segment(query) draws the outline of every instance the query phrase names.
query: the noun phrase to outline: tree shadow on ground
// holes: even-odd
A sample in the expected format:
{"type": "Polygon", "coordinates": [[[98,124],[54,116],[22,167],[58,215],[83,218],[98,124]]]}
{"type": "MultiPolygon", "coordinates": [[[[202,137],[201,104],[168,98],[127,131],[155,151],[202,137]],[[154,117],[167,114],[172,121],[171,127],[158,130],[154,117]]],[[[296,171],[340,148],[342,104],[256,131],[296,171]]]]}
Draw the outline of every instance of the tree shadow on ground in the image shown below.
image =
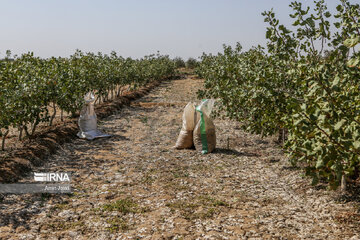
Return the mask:
{"type": "MultiPolygon", "coordinates": [[[[27,203],[23,205],[19,208],[15,209],[10,213],[4,212],[1,213],[0,222],[0,227],[7,226],[11,226],[14,230],[21,226],[28,230],[32,229],[31,228],[30,223],[31,218],[41,213],[45,209],[40,207],[32,207],[33,204],[40,201],[43,204],[53,197],[57,198],[59,197],[55,194],[39,193],[35,193],[25,197],[27,202],[27,203]]],[[[0,209],[10,207],[15,204],[15,200],[13,200],[11,196],[16,194],[4,194],[0,194],[0,209]],[[11,197],[7,198],[8,195],[11,197]]],[[[21,199],[25,201],[25,198],[21,199]]]]}
{"type": "Polygon", "coordinates": [[[226,155],[241,156],[254,157],[258,157],[260,156],[256,153],[250,152],[240,152],[236,150],[232,149],[220,148],[216,148],[213,153],[216,154],[222,154],[226,155]]]}
{"type": "MultiPolygon", "coordinates": [[[[335,200],[339,202],[345,203],[349,202],[360,203],[360,184],[358,183],[348,183],[347,185],[347,189],[345,193],[341,193],[337,196],[336,196],[335,200]]],[[[358,208],[358,213],[360,213],[360,205],[358,208]]]]}
{"type": "Polygon", "coordinates": [[[13,211],[9,214],[10,213],[2,213],[2,215],[0,219],[0,227],[7,226],[12,226],[12,229],[15,229],[19,227],[20,226],[22,226],[29,231],[30,227],[28,223],[29,221],[33,216],[34,214],[38,214],[38,212],[30,211],[27,209],[22,208],[13,211]]]}
{"type": "Polygon", "coordinates": [[[96,138],[92,140],[82,139],[78,142],[80,146],[82,146],[85,148],[90,148],[95,146],[99,146],[100,147],[104,144],[114,144],[114,142],[123,141],[130,141],[130,139],[124,136],[117,134],[111,133],[110,131],[109,135],[111,135],[110,137],[96,138]]]}

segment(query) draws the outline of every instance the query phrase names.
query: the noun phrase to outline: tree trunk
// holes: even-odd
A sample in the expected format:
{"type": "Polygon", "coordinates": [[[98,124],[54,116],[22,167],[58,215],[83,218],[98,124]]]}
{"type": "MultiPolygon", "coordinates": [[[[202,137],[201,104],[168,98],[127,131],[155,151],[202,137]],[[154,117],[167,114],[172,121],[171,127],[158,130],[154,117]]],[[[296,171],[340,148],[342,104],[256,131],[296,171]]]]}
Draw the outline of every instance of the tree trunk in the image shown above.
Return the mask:
{"type": "Polygon", "coordinates": [[[341,190],[344,194],[346,191],[346,178],[344,174],[343,173],[341,180],[341,190]]]}
{"type": "Polygon", "coordinates": [[[118,86],[117,95],[117,97],[119,97],[121,92],[121,88],[122,87],[118,86]]]}
{"type": "Polygon", "coordinates": [[[23,139],[22,138],[23,131],[23,127],[21,124],[18,128],[19,132],[19,140],[23,139]]]}
{"type": "Polygon", "coordinates": [[[2,137],[2,145],[1,150],[4,151],[5,151],[5,142],[6,138],[9,133],[9,129],[8,128],[2,137]]]}
{"type": "Polygon", "coordinates": [[[39,123],[39,119],[38,116],[34,123],[32,127],[31,135],[32,137],[35,132],[36,128],[39,123]]]}
{"type": "Polygon", "coordinates": [[[278,143],[280,144],[284,144],[286,140],[286,129],[284,128],[279,128],[278,137],[278,143]]]}
{"type": "Polygon", "coordinates": [[[55,118],[56,114],[56,105],[54,101],[53,103],[53,107],[54,111],[50,119],[49,126],[52,126],[54,118],[55,118]]]}
{"type": "Polygon", "coordinates": [[[27,137],[31,136],[30,135],[28,131],[28,129],[26,125],[23,126],[24,130],[24,131],[27,137]]]}
{"type": "Polygon", "coordinates": [[[61,109],[60,116],[61,121],[63,122],[64,121],[63,116],[63,109],[61,109]]]}

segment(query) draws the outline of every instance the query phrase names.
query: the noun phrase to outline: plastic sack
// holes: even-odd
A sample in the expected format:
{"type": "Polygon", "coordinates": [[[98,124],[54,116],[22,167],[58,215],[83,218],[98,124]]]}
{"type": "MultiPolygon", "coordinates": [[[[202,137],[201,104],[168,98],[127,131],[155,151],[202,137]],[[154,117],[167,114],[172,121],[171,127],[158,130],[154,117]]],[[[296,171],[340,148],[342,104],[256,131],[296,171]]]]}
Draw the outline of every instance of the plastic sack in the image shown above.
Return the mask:
{"type": "Polygon", "coordinates": [[[111,135],[103,133],[97,129],[97,118],[94,109],[95,96],[92,92],[88,92],[84,97],[85,104],[83,108],[80,113],[80,117],[79,118],[78,123],[80,130],[77,135],[80,138],[91,140],[98,138],[107,137],[111,137],[111,135]]]}
{"type": "Polygon", "coordinates": [[[196,121],[196,117],[195,104],[190,102],[185,106],[182,118],[183,120],[182,128],[179,135],[176,143],[175,146],[176,149],[184,149],[191,148],[194,146],[193,141],[193,131],[195,127],[196,121]]]}
{"type": "Polygon", "coordinates": [[[215,149],[216,145],[216,137],[215,126],[211,118],[210,117],[215,101],[210,99],[211,100],[207,99],[208,100],[203,100],[203,101],[197,108],[196,106],[196,111],[200,113],[200,118],[196,125],[194,130],[193,132],[193,136],[194,140],[193,140],[195,147],[197,150],[201,150],[202,154],[210,153],[215,149]]]}

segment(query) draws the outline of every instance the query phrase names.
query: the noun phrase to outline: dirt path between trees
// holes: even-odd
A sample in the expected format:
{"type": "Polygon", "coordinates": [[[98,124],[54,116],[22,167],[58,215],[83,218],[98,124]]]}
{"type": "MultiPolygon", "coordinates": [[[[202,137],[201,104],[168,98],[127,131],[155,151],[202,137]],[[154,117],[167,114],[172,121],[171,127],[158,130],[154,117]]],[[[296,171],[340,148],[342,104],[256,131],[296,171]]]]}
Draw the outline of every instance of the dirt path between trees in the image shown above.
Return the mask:
{"type": "MultiPolygon", "coordinates": [[[[262,139],[257,136],[245,133],[238,128],[238,123],[227,120],[215,120],[217,135],[217,149],[213,154],[203,155],[194,150],[176,150],[172,148],[179,133],[183,108],[188,101],[196,100],[196,91],[202,87],[203,81],[190,76],[189,78],[164,82],[149,94],[101,121],[99,128],[114,136],[109,139],[99,139],[93,142],[77,139],[63,145],[61,149],[47,161],[45,166],[34,169],[35,172],[72,172],[72,186],[75,193],[67,195],[54,194],[10,195],[0,196],[0,239],[360,239],[359,229],[360,216],[353,203],[340,203],[333,194],[320,187],[311,187],[309,179],[303,177],[302,172],[291,167],[284,155],[271,138],[262,139]]],[[[30,174],[23,182],[32,181],[30,174]]]]}

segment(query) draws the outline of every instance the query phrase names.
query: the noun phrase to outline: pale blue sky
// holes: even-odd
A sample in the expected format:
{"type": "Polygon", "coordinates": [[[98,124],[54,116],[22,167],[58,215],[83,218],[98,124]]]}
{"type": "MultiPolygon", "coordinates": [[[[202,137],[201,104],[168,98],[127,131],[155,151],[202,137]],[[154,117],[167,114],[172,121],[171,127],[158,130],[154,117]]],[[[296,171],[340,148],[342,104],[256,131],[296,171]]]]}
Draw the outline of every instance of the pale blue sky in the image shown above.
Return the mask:
{"type": "MultiPolygon", "coordinates": [[[[168,54],[172,57],[179,56],[184,58],[201,56],[202,52],[215,53],[221,51],[223,43],[233,45],[238,41],[247,49],[254,45],[265,44],[265,33],[266,27],[261,12],[273,8],[283,24],[290,25],[289,12],[290,14],[289,0],[0,0],[0,56],[4,55],[6,49],[10,49],[13,53],[18,54],[32,51],[37,55],[42,57],[57,56],[70,56],[77,48],[86,51],[109,53],[112,49],[124,56],[141,57],[147,54],[156,53],[157,49],[163,54],[168,54]]],[[[333,10],[339,1],[335,0],[328,0],[329,9],[333,10]]]]}

